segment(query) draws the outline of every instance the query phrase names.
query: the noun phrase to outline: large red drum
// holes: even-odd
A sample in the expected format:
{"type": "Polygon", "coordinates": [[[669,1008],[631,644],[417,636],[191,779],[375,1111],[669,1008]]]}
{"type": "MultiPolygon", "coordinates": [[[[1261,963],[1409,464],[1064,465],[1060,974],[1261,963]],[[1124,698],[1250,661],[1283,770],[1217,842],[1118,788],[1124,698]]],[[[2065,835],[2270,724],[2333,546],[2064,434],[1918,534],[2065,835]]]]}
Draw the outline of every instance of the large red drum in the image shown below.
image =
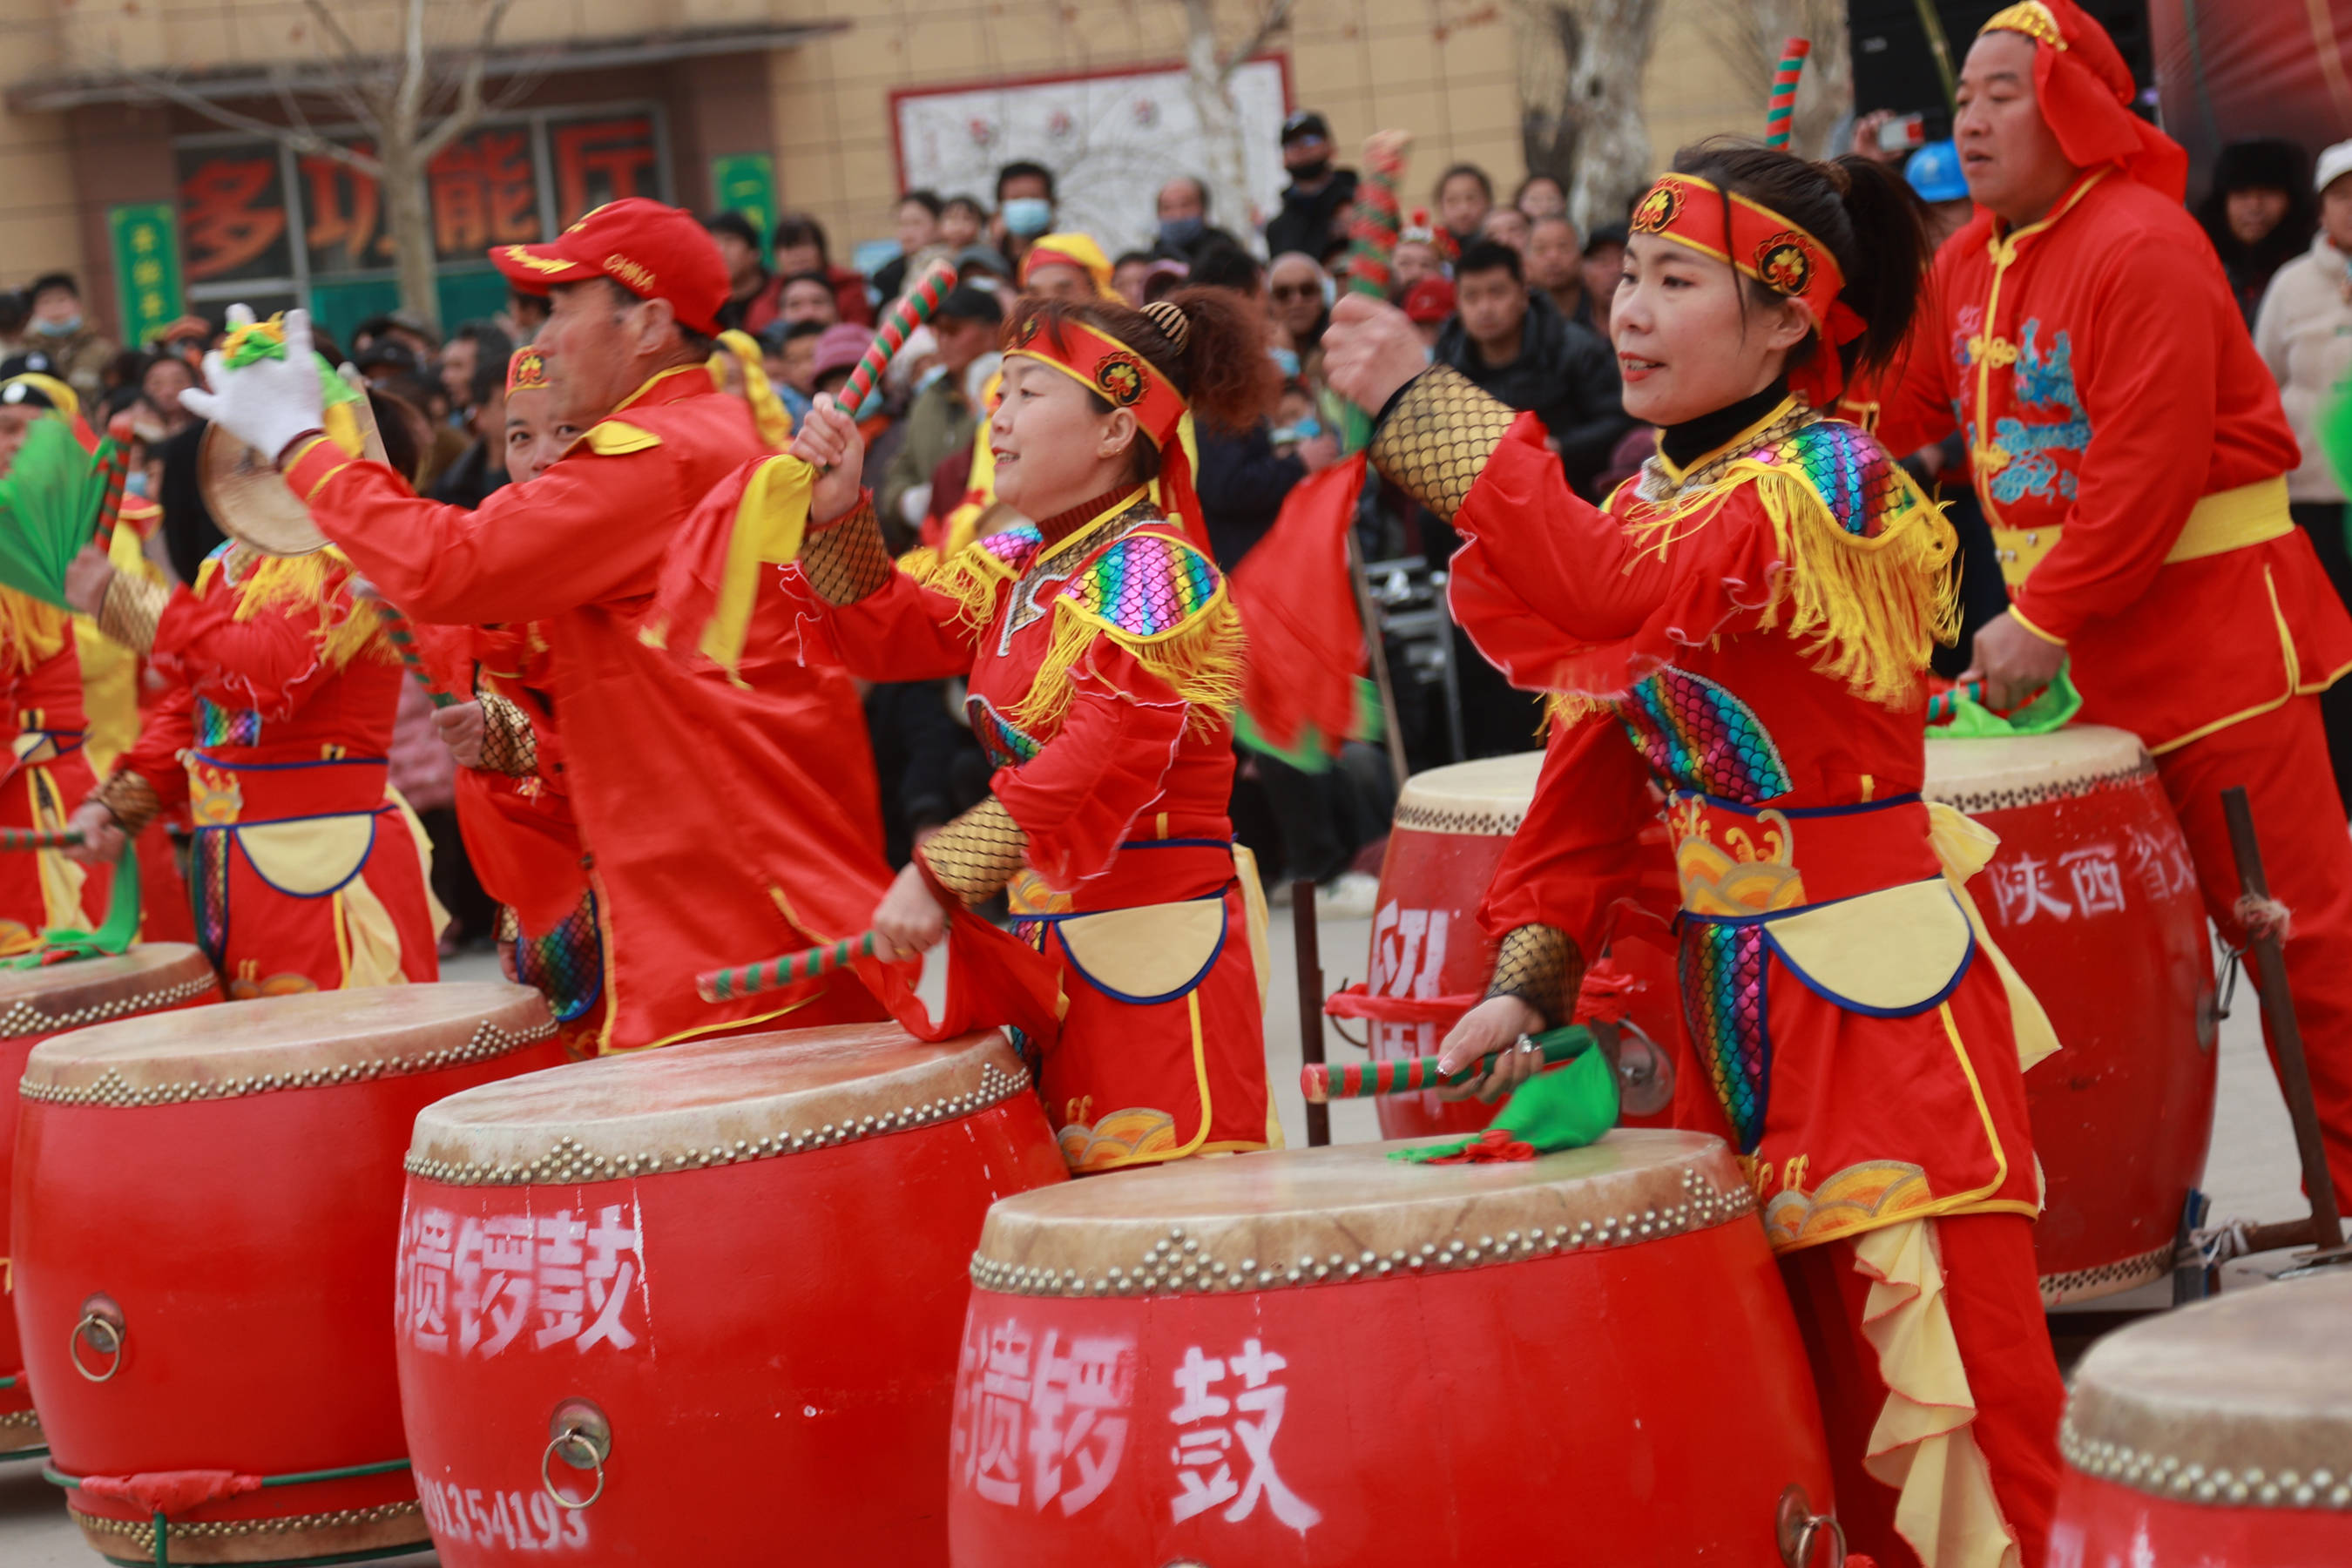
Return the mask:
{"type": "MultiPolygon", "coordinates": [[[[1544,756],[1537,752],[1440,767],[1411,776],[1400,795],[1380,880],[1364,1001],[1337,1002],[1335,1011],[1366,1013],[1364,1026],[1374,1060],[1408,1059],[1435,1055],[1443,1037],[1467,1003],[1483,995],[1491,975],[1496,948],[1480,928],[1476,915],[1506,848],[1530,805],[1544,756]]],[[[1645,1087],[1662,1110],[1672,1093],[1671,1065],[1683,1034],[1673,953],[1665,946],[1624,940],[1613,944],[1608,958],[1640,984],[1631,1001],[1629,1020],[1660,1047],[1650,1070],[1664,1071],[1667,1080],[1645,1087]]],[[[1433,1090],[1381,1097],[1375,1107],[1383,1136],[1391,1139],[1477,1131],[1497,1114],[1499,1105],[1443,1100],[1433,1090]]],[[[1628,1123],[1649,1120],[1629,1110],[1640,1095],[1629,1092],[1628,1123]]],[[[1670,900],[1674,891],[1669,863],[1662,887],[1670,900]]]]}
{"type": "Polygon", "coordinates": [[[1970,889],[1996,940],[2044,1006],[2063,1047],[2026,1075],[2034,1145],[2047,1182],[2046,1205],[2035,1231],[2044,1303],[2049,1305],[2126,1290],[2168,1274],[2185,1197],[2201,1178],[2210,1134],[2217,1070],[2213,976],[2207,921],[2185,840],[2149,757],[2137,738],[2120,730],[2076,725],[2042,737],[1928,742],[1926,795],[1960,809],[2000,836],[2000,849],[1970,889]]]}
{"type": "Polygon", "coordinates": [[[1620,1130],[1593,1146],[1524,1163],[1433,1167],[1392,1163],[1378,1144],[1250,1154],[1115,1174],[1006,1200],[992,1211],[979,1248],[958,1384],[950,1524],[956,1568],[1097,1568],[1108,1563],[1409,1568],[1536,1563],[1771,1568],[1785,1563],[1779,1537],[1783,1500],[1826,1514],[1831,1483],[1814,1390],[1787,1296],[1735,1161],[1719,1140],[1675,1131],[1620,1130]]]}
{"type": "Polygon", "coordinates": [[[2060,1436],[2063,1468],[2050,1541],[2049,1568],[2324,1568],[2352,1562],[2352,1281],[2339,1271],[2246,1290],[2136,1324],[2096,1343],[2075,1371],[2060,1436]]]}
{"type": "Polygon", "coordinates": [[[945,1478],[950,1416],[969,1261],[988,1206],[1001,1196],[1066,1180],[1066,1169],[1021,1061],[994,1031],[929,1046],[886,1024],[735,1037],[582,1064],[444,1100],[418,1119],[400,1252],[399,1357],[408,1434],[435,1542],[446,1568],[561,1562],[671,1565],[864,1563],[935,1568],[947,1563],[945,1478]]]}
{"type": "MultiPolygon", "coordinates": [[[[0,1224],[5,1224],[16,1131],[15,1084],[23,1078],[26,1059],[33,1047],[58,1034],[110,1020],[169,1011],[219,1000],[217,979],[207,959],[194,947],[177,942],[136,946],[122,954],[20,970],[0,970],[0,1080],[6,1097],[0,1108],[0,1224]]],[[[13,1272],[8,1257],[0,1254],[0,1455],[41,1447],[45,1441],[33,1405],[13,1311],[13,1272]]]]}
{"type": "Polygon", "coordinates": [[[163,1563],[334,1562],[416,1549],[426,1533],[406,1463],[391,1329],[404,1156],[417,1111],[446,1095],[565,1059],[542,999],[531,989],[495,983],[401,986],[228,1002],[176,1016],[128,1020],[62,1036],[33,1050],[24,1074],[13,1208],[16,1319],[57,1470],[81,1482],[68,1501],[90,1546],[116,1561],[163,1563]],[[157,1510],[169,1519],[163,1551],[154,1542],[157,1510]]]}

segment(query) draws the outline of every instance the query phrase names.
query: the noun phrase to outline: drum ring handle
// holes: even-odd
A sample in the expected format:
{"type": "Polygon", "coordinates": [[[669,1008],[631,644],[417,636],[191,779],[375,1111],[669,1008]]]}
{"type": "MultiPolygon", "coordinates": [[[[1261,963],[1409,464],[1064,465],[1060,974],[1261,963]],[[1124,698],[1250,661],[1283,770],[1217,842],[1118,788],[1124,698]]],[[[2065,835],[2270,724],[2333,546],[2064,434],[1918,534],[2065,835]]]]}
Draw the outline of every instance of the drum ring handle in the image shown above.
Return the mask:
{"type": "Polygon", "coordinates": [[[560,1403],[551,1421],[551,1438],[542,1455],[541,1476],[543,1488],[558,1507],[569,1511],[585,1510],[600,1499],[606,1486],[605,1460],[611,1450],[611,1426],[600,1408],[590,1400],[572,1398],[560,1403]],[[575,1470],[593,1469],[594,1487],[584,1499],[573,1499],[561,1490],[551,1469],[560,1453],[568,1466],[575,1470]]]}
{"type": "Polygon", "coordinates": [[[78,1373],[92,1384],[102,1384],[112,1378],[121,1371],[127,1335],[125,1321],[120,1308],[105,1297],[93,1297],[84,1303],[84,1310],[69,1332],[68,1357],[78,1373]],[[83,1362],[79,1348],[86,1338],[97,1352],[113,1357],[103,1372],[94,1371],[83,1362]]]}
{"type": "Polygon", "coordinates": [[[1822,1531],[1826,1529],[1833,1549],[1826,1568],[1843,1568],[1846,1561],[1846,1542],[1842,1524],[1832,1513],[1816,1514],[1811,1511],[1809,1499],[1801,1486],[1791,1485],[1781,1494],[1776,1512],[1775,1531],[1782,1562],[1789,1568],[1812,1568],[1812,1559],[1822,1531]]]}
{"type": "Polygon", "coordinates": [[[1843,1568],[1846,1559],[1846,1545],[1841,1522],[1832,1515],[1813,1516],[1803,1523],[1798,1537],[1796,1562],[1800,1568],[1809,1568],[1820,1531],[1829,1531],[1832,1548],[1828,1568],[1843,1568]]]}

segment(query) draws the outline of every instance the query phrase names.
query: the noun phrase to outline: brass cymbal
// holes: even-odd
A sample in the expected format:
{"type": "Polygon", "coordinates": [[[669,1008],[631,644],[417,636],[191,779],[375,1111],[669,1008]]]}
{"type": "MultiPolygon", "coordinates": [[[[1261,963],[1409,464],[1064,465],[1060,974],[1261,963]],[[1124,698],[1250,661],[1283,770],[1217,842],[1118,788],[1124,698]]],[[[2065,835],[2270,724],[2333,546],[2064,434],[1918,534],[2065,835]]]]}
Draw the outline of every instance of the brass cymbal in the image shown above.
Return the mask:
{"type": "MultiPolygon", "coordinates": [[[[199,447],[198,487],[212,517],[226,535],[252,549],[275,557],[313,553],[331,542],[312,519],[304,502],[290,490],[269,458],[248,446],[217,423],[208,427],[199,447]]],[[[363,457],[384,461],[384,448],[370,405],[364,396],[349,405],[362,438],[363,457]]]]}

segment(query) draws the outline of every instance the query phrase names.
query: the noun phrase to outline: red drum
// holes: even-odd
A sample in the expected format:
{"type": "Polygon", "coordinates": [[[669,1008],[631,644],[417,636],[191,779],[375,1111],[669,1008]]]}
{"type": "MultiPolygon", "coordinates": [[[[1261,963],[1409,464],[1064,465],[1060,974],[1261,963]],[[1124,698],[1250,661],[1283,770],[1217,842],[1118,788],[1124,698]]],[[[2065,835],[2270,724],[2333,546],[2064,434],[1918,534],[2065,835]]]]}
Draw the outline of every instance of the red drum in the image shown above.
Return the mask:
{"type": "Polygon", "coordinates": [[[2236,1293],[2137,1323],[2096,1343],[2074,1373],[2059,1444],[2064,1463],[2050,1540],[2049,1568],[2318,1568],[2352,1563],[2352,1358],[2345,1331],[2352,1320],[2352,1279],[2338,1271],[2236,1293]]]}
{"type": "MultiPolygon", "coordinates": [[[[1531,803],[1544,753],[1536,752],[1432,769],[1410,777],[1401,793],[1380,880],[1365,997],[1340,1002],[1334,1011],[1368,1014],[1364,1025],[1374,1060],[1408,1059],[1435,1055],[1444,1036],[1469,1004],[1483,996],[1491,975],[1496,948],[1478,925],[1477,911],[1507,845],[1531,803]]],[[[1652,1100],[1663,1110],[1672,1095],[1672,1058],[1684,1036],[1674,955],[1667,948],[1637,940],[1614,943],[1608,957],[1639,982],[1628,1019],[1658,1045],[1654,1066],[1667,1079],[1652,1087],[1652,1100]]],[[[1375,1105],[1382,1135],[1391,1139],[1477,1131],[1499,1112],[1499,1104],[1442,1100],[1434,1091],[1381,1097],[1375,1105]]],[[[1667,1117],[1633,1114],[1639,1097],[1629,1091],[1628,1124],[1666,1124],[1667,1117]]]]}
{"type": "MultiPolygon", "coordinates": [[[[217,979],[207,959],[194,947],[175,942],[136,946],[123,954],[21,970],[0,969],[0,1083],[13,1085],[24,1076],[25,1060],[34,1047],[62,1032],[112,1019],[170,1011],[219,1000],[217,979]]],[[[0,1455],[42,1446],[45,1440],[32,1404],[13,1310],[0,1305],[0,1455]]],[[[0,1223],[5,1223],[16,1129],[13,1093],[0,1114],[0,1223]]],[[[0,1256],[0,1296],[13,1295],[13,1270],[0,1256]]]]}
{"type": "Polygon", "coordinates": [[[418,1119],[400,1253],[399,1358],[407,1429],[435,1543],[446,1568],[545,1564],[946,1563],[945,1469],[958,1339],[971,1255],[988,1205],[1001,1196],[1066,1180],[1066,1167],[1020,1059],[994,1031],[929,1046],[886,1024],[735,1037],[593,1061],[446,1100],[418,1119]]]}
{"type": "Polygon", "coordinates": [[[1721,1142],[1697,1133],[1622,1129],[1591,1147],[1517,1163],[1425,1167],[1391,1162],[1378,1144],[1250,1154],[1128,1172],[1010,1198],[992,1210],[979,1248],[957,1389],[949,1525],[956,1568],[1097,1568],[1110,1563],[1375,1568],[1539,1563],[1775,1568],[1781,1506],[1828,1511],[1831,1481],[1814,1390],[1788,1299],[1735,1160],[1721,1142]]]}
{"type": "Polygon", "coordinates": [[[452,1092],[564,1060],[540,994],[508,984],[441,984],[284,995],[101,1026],[53,1039],[32,1052],[24,1078],[13,1208],[17,1321],[57,1470],[81,1482],[68,1501],[90,1546],[113,1560],[159,1563],[339,1561],[416,1549],[426,1531],[406,1463],[391,1328],[403,1156],[418,1110],[452,1092]],[[169,1520],[164,1551],[154,1544],[157,1512],[169,1520]]]}
{"type": "Polygon", "coordinates": [[[2001,848],[1970,889],[1994,937],[2045,1008],[2063,1047],[2026,1076],[2035,1151],[2047,1181],[2046,1206],[2035,1230],[2045,1304],[2122,1292],[2168,1274],[2185,1196],[2201,1179],[2210,1132],[2217,1068],[2214,984],[2207,921],[2188,849],[2152,761],[2137,738],[2120,730],[2077,725],[2038,738],[1928,742],[1926,795],[1963,811],[2000,836],[2001,848]]]}

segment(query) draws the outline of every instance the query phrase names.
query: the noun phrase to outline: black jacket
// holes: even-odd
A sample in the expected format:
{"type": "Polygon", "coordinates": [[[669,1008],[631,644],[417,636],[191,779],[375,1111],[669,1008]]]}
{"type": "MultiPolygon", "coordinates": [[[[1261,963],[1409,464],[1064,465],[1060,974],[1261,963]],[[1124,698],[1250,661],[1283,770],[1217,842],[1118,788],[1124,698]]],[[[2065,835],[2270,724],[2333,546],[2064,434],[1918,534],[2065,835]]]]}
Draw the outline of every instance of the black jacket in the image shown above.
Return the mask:
{"type": "Polygon", "coordinates": [[[1558,447],[1569,484],[1584,494],[1607,464],[1614,446],[1633,423],[1622,410],[1622,387],[1612,352],[1591,331],[1564,319],[1547,296],[1531,295],[1518,356],[1501,367],[1487,368],[1457,314],[1445,323],[1435,348],[1436,360],[1452,366],[1512,408],[1537,413],[1558,447]]]}
{"type": "Polygon", "coordinates": [[[1249,432],[1230,436],[1203,429],[1198,433],[1198,467],[1194,480],[1215,563],[1229,574],[1273,525],[1288,493],[1307,476],[1306,465],[1296,456],[1276,456],[1270,444],[1270,423],[1261,419],[1249,432]]]}
{"type": "Polygon", "coordinates": [[[1320,260],[1331,246],[1333,220],[1339,208],[1354,201],[1359,177],[1353,170],[1339,169],[1319,191],[1302,195],[1295,184],[1284,190],[1281,209],[1265,224],[1265,234],[1270,258],[1297,250],[1320,260]]]}

